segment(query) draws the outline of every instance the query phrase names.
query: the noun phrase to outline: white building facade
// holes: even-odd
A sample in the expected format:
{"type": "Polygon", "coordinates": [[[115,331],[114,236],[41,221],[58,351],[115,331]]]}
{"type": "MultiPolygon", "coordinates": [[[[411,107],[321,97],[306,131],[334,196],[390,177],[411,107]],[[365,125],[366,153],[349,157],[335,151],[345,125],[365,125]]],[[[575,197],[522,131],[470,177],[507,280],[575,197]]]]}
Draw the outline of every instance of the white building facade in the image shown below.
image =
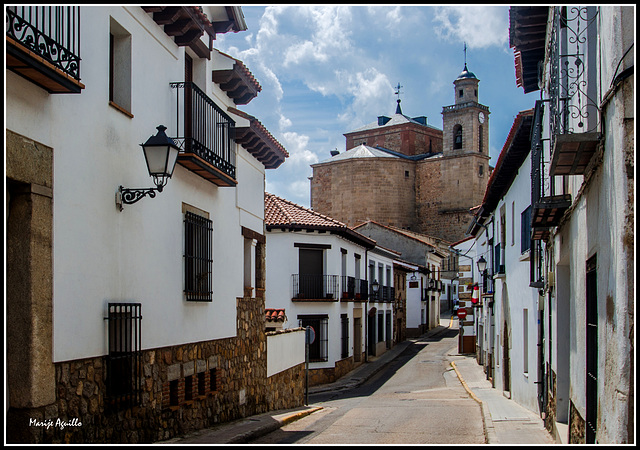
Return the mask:
{"type": "Polygon", "coordinates": [[[542,305],[538,290],[530,287],[531,207],[531,145],[529,137],[532,125],[533,109],[518,113],[489,181],[483,204],[477,213],[476,220],[470,228],[476,239],[476,249],[473,268],[479,293],[476,320],[478,362],[484,366],[487,377],[491,379],[494,387],[503,391],[513,400],[533,411],[540,412],[538,401],[544,373],[538,370],[543,366],[536,349],[542,336],[538,329],[542,305]],[[481,272],[477,265],[481,257],[486,263],[486,272],[481,272]]]}
{"type": "MultiPolygon", "coordinates": [[[[366,333],[377,332],[377,323],[373,330],[367,328],[367,306],[372,307],[376,315],[380,313],[386,316],[393,306],[393,302],[386,302],[390,307],[379,308],[378,296],[389,294],[388,283],[393,284],[393,278],[387,274],[386,268],[393,265],[393,260],[372,255],[376,242],[350,229],[346,225],[296,204],[271,194],[265,195],[267,242],[266,266],[267,270],[266,308],[284,309],[287,319],[286,328],[300,327],[312,329],[309,347],[309,385],[315,385],[333,381],[365,361],[367,346],[366,333]],[[373,266],[380,291],[374,296],[371,274],[373,266]]],[[[379,336],[384,346],[386,339],[392,339],[392,334],[383,329],[383,335],[374,334],[372,352],[377,351],[379,336]]]]}
{"type": "Polygon", "coordinates": [[[634,228],[634,76],[635,8],[631,6],[575,6],[565,7],[512,7],[510,37],[516,56],[517,83],[527,92],[540,91],[541,99],[536,104],[531,138],[532,170],[532,231],[530,286],[541,294],[541,316],[543,389],[540,403],[547,427],[563,443],[633,443],[635,439],[634,381],[635,337],[633,324],[635,253],[634,228]],[[543,25],[524,39],[523,30],[533,30],[532,24],[543,25]],[[525,50],[533,44],[542,50],[533,53],[525,50]]]}
{"type": "Polygon", "coordinates": [[[240,7],[180,7],[98,6],[94,7],[7,7],[6,87],[8,291],[7,311],[8,411],[12,413],[18,442],[151,442],[189,430],[264,410],[270,401],[263,395],[267,376],[259,368],[266,365],[264,331],[264,170],[279,167],[288,153],[254,118],[235,109],[255,97],[261,88],[243,63],[212,48],[216,33],[247,30],[240,7]],[[163,189],[157,189],[148,174],[141,146],[161,126],[180,149],[173,175],[163,189]],[[83,428],[59,430],[28,427],[27,417],[35,412],[45,419],[81,418],[83,428]],[[41,40],[50,33],[49,51],[40,54],[27,36],[41,40]],[[55,59],[62,47],[73,47],[75,62],[55,59]],[[267,152],[260,154],[245,138],[257,135],[267,152]],[[117,415],[137,407],[130,424],[122,424],[117,415]],[[248,357],[256,374],[250,377],[238,363],[248,357]],[[253,338],[258,345],[249,349],[235,342],[253,338]],[[182,415],[185,407],[196,410],[189,420],[182,415]],[[21,257],[35,244],[38,250],[21,257]],[[158,426],[161,416],[168,426],[158,426]],[[22,305],[26,295],[31,307],[22,305]]]}

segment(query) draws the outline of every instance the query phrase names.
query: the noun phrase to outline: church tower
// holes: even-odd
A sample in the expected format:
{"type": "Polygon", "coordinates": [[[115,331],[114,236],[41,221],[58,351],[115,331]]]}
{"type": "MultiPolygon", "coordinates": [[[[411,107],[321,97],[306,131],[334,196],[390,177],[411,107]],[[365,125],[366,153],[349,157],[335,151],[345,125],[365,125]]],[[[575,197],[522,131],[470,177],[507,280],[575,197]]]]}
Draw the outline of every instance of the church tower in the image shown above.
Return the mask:
{"type": "Polygon", "coordinates": [[[478,153],[488,157],[489,150],[488,146],[489,140],[489,108],[478,102],[478,91],[479,79],[471,72],[467,68],[466,62],[463,71],[453,83],[454,87],[455,105],[443,107],[443,156],[449,156],[460,155],[468,153],[478,153]]]}
{"type": "Polygon", "coordinates": [[[471,208],[481,205],[489,176],[489,108],[478,102],[479,80],[473,72],[469,71],[465,60],[464,69],[454,81],[454,105],[443,107],[443,140],[442,157],[435,159],[427,159],[418,163],[416,175],[416,196],[418,231],[437,236],[453,242],[463,239],[466,231],[472,219],[471,208]]]}

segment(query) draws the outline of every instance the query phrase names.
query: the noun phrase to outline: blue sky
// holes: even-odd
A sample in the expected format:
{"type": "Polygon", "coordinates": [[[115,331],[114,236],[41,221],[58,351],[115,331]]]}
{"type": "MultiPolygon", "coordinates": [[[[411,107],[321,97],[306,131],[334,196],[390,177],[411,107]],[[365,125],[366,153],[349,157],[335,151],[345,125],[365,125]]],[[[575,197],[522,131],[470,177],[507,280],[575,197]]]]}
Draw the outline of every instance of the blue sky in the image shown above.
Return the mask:
{"type": "Polygon", "coordinates": [[[509,21],[508,6],[332,5],[302,5],[256,6],[242,6],[248,31],[217,36],[214,47],[243,61],[262,86],[262,90],[255,99],[239,108],[259,119],[271,133],[291,155],[278,169],[266,171],[266,191],[308,207],[310,203],[311,164],[329,159],[331,150],[346,151],[344,134],[376,120],[379,115],[393,115],[396,107],[395,85],[402,85],[400,98],[403,113],[410,117],[427,116],[429,124],[442,129],[442,107],[454,104],[453,80],[463,71],[465,61],[464,46],[466,41],[466,64],[479,80],[479,102],[490,108],[490,164],[494,166],[515,117],[519,111],[532,108],[540,93],[524,94],[522,88],[516,87],[513,49],[509,48],[508,31],[509,21]]]}

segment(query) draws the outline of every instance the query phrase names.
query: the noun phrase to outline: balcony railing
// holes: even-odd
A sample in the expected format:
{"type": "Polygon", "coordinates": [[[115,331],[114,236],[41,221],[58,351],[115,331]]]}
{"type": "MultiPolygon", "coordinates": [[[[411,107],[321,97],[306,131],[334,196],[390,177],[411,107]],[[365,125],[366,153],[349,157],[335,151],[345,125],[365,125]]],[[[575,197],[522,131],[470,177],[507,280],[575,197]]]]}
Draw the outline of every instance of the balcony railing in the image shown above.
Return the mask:
{"type": "Polygon", "coordinates": [[[8,68],[52,93],[79,93],[84,86],[80,81],[80,6],[7,6],[5,20],[7,48],[6,60],[8,68]]]}
{"type": "Polygon", "coordinates": [[[367,280],[362,280],[354,277],[348,276],[341,276],[341,282],[342,300],[346,301],[350,300],[359,301],[363,301],[368,299],[367,280]]]}
{"type": "Polygon", "coordinates": [[[550,76],[550,116],[551,158],[550,175],[571,175],[584,174],[587,166],[595,152],[599,139],[599,109],[597,103],[596,78],[597,7],[555,7],[551,33],[549,59],[551,65],[550,76]]]}
{"type": "Polygon", "coordinates": [[[337,301],[339,297],[340,283],[340,276],[336,275],[295,274],[292,274],[292,279],[293,295],[292,300],[312,300],[337,301]]]}
{"type": "Polygon", "coordinates": [[[235,123],[223,110],[196,85],[191,82],[174,82],[169,85],[176,90],[176,101],[178,132],[179,136],[174,138],[182,148],[178,158],[178,163],[206,179],[219,186],[236,186],[236,156],[233,144],[233,135],[235,123]]]}
{"type": "Polygon", "coordinates": [[[543,240],[549,236],[550,228],[558,225],[564,213],[571,205],[571,196],[567,194],[556,194],[553,176],[549,173],[550,165],[545,159],[542,135],[543,127],[544,105],[543,101],[537,101],[535,111],[532,128],[531,147],[532,162],[531,173],[531,202],[532,206],[531,223],[531,240],[543,240]]]}

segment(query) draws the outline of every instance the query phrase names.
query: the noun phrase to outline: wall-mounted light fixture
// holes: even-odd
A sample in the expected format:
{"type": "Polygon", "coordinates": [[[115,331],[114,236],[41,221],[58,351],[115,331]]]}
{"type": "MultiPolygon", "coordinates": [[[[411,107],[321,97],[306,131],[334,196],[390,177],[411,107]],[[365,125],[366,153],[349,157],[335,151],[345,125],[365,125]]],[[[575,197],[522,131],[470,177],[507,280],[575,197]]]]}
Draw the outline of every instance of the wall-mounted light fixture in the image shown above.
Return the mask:
{"type": "Polygon", "coordinates": [[[485,271],[487,266],[487,262],[482,255],[478,261],[477,260],[477,265],[478,269],[481,274],[485,271]]]}
{"type": "Polygon", "coordinates": [[[379,282],[376,280],[374,280],[372,284],[372,289],[374,294],[376,294],[379,290],[379,282]]]}
{"type": "Polygon", "coordinates": [[[167,128],[162,125],[157,127],[158,132],[155,136],[151,136],[142,146],[149,174],[153,178],[156,188],[125,188],[121,185],[116,193],[116,204],[121,212],[123,208],[123,204],[132,204],[138,201],[147,195],[152,198],[156,196],[156,191],[161,192],[173,173],[179,152],[179,148],[175,141],[167,136],[165,132],[167,128]]]}

